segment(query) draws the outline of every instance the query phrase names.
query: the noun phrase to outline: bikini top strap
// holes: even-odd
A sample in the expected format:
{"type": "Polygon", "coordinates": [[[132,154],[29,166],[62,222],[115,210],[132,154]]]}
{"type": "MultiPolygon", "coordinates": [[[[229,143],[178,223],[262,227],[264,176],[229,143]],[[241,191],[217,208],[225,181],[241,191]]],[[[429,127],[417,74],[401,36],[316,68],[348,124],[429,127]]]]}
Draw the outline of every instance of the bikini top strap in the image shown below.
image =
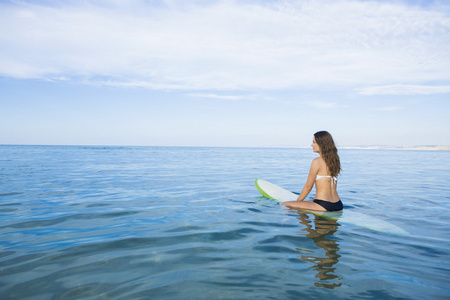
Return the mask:
{"type": "Polygon", "coordinates": [[[316,180],[317,180],[321,178],[330,178],[331,180],[331,186],[334,187],[332,186],[337,184],[337,176],[323,175],[316,175],[316,180]]]}

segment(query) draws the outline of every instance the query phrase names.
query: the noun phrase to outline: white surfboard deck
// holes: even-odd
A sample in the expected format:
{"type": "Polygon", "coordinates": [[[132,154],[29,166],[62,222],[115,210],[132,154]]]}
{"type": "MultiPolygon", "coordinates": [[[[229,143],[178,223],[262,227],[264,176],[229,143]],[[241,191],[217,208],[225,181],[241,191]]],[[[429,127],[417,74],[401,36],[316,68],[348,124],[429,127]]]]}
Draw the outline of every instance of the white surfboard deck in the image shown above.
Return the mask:
{"type": "MultiPolygon", "coordinates": [[[[345,209],[340,211],[330,212],[315,211],[299,209],[300,210],[330,219],[337,220],[341,223],[346,223],[364,227],[378,231],[399,234],[408,235],[409,233],[403,229],[393,224],[383,220],[372,217],[368,215],[352,211],[353,210],[345,209]]],[[[296,201],[299,196],[265,180],[259,179],[255,179],[255,185],[258,190],[264,197],[272,199],[278,202],[296,201]]]]}

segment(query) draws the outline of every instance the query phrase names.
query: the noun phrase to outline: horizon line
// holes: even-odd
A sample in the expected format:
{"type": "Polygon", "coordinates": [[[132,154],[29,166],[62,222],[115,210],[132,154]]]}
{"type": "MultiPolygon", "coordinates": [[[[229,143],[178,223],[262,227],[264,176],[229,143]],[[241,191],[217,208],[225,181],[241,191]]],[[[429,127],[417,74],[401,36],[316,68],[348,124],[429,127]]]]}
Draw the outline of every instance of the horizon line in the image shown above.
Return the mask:
{"type": "MultiPolygon", "coordinates": [[[[202,145],[130,145],[98,144],[14,144],[2,143],[0,146],[52,146],[59,147],[63,146],[72,147],[159,147],[164,148],[162,147],[195,148],[256,148],[279,149],[307,149],[311,146],[218,146],[208,145],[210,146],[202,145]]],[[[450,151],[450,145],[357,145],[355,146],[337,146],[338,150],[340,149],[357,150],[425,150],[450,151]]]]}

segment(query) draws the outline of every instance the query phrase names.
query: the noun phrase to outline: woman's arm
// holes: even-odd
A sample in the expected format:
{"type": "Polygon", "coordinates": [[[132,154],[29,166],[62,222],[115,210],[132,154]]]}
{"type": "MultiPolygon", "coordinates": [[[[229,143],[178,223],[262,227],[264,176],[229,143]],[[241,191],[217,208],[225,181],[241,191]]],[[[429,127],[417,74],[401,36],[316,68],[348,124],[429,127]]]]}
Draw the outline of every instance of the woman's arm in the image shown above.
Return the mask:
{"type": "Polygon", "coordinates": [[[316,176],[318,174],[319,166],[319,158],[317,158],[312,161],[308,177],[306,182],[297,200],[298,201],[303,201],[308,195],[311,191],[313,187],[315,182],[316,176]]]}

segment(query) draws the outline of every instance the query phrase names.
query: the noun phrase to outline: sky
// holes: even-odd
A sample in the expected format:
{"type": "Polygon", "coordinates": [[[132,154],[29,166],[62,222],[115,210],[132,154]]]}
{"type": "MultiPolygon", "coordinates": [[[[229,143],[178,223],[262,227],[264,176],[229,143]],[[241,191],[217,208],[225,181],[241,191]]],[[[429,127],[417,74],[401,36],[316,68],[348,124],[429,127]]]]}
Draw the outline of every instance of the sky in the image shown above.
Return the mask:
{"type": "Polygon", "coordinates": [[[450,1],[280,0],[179,1],[171,0],[95,0],[40,1],[0,0],[0,144],[178,146],[275,147],[309,147],[315,131],[328,130],[338,146],[385,145],[389,146],[450,145],[450,1]]]}

